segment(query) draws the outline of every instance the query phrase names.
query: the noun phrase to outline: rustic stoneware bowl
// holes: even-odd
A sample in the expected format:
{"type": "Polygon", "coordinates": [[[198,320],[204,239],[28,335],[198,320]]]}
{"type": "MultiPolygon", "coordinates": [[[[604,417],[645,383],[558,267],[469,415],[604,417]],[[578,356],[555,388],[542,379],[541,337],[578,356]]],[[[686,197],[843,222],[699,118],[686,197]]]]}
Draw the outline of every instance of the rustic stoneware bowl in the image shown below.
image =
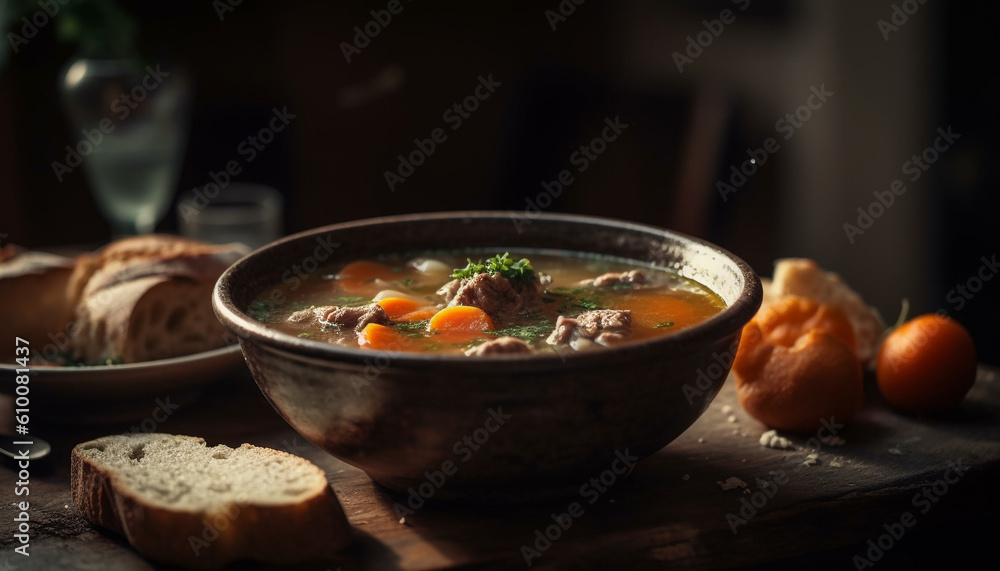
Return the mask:
{"type": "Polygon", "coordinates": [[[213,301],[218,318],[237,336],[256,383],[280,415],[301,434],[339,459],[365,470],[376,482],[397,491],[448,499],[483,502],[528,501],[578,493],[580,484],[608,470],[625,470],[620,456],[645,457],[657,452],[688,428],[707,408],[727,376],[743,326],[755,314],[763,298],[759,279],[746,263],[712,244],[662,229],[613,220],[546,213],[514,222],[510,212],[454,212],[390,217],[338,224],[294,235],[261,248],[236,263],[218,280],[213,301]],[[278,332],[252,319],[245,310],[256,296],[273,291],[275,285],[312,275],[318,264],[340,263],[387,253],[481,247],[516,250],[547,248],[614,256],[672,268],[714,290],[728,307],[707,321],[665,337],[580,353],[569,350],[559,355],[475,358],[343,348],[278,332]]]}

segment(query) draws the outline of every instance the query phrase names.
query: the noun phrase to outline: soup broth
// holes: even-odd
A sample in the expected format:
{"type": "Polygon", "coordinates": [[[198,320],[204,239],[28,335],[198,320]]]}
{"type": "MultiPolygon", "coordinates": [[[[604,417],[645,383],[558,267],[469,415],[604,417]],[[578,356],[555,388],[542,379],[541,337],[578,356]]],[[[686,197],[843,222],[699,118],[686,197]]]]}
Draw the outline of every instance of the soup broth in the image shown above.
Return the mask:
{"type": "Polygon", "coordinates": [[[252,317],[288,334],[345,347],[471,355],[548,353],[561,350],[591,350],[628,341],[669,335],[698,323],[722,311],[725,303],[705,286],[665,269],[623,260],[567,252],[533,251],[496,255],[495,251],[463,251],[384,256],[321,268],[306,279],[282,283],[261,293],[247,308],[252,317]]]}

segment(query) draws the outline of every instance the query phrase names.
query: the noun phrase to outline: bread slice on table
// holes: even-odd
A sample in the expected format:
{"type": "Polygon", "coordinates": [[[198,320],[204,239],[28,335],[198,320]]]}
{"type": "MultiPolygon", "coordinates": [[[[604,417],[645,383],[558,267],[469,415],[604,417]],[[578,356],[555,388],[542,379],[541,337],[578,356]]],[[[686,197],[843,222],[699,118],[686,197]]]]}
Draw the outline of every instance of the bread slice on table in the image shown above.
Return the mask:
{"type": "MultiPolygon", "coordinates": [[[[9,245],[0,249],[0,322],[0,339],[8,340],[12,345],[16,336],[29,341],[33,359],[40,358],[45,345],[64,338],[66,329],[73,324],[74,304],[67,294],[67,287],[74,268],[73,259],[46,253],[25,251],[15,246],[9,245]]],[[[64,345],[55,350],[66,351],[64,345]]]]}
{"type": "Polygon", "coordinates": [[[93,523],[124,535],[139,553],[152,560],[193,569],[219,569],[235,561],[247,559],[275,565],[286,565],[330,558],[351,541],[350,526],[321,469],[305,459],[285,452],[245,444],[235,449],[221,445],[208,448],[202,438],[152,433],[108,436],[77,445],[72,452],[71,482],[73,498],[81,514],[93,523]]]}
{"type": "Polygon", "coordinates": [[[154,235],[129,238],[115,242],[97,253],[79,257],[69,287],[69,295],[76,298],[76,326],[71,343],[71,351],[77,359],[91,364],[111,360],[133,363],[188,355],[226,346],[226,330],[216,318],[211,307],[212,288],[222,272],[248,251],[241,245],[214,246],[176,237],[154,235]]]}

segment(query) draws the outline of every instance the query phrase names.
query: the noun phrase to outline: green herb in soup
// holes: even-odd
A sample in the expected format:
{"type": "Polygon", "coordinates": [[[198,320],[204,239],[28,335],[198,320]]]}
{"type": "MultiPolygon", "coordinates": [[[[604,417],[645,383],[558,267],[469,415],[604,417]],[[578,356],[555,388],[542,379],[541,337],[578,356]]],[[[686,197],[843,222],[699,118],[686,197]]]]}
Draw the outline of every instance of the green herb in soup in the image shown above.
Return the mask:
{"type": "Polygon", "coordinates": [[[322,268],[293,289],[285,284],[277,286],[282,295],[276,296],[272,287],[248,306],[249,315],[283,332],[316,341],[366,349],[470,355],[525,355],[562,350],[591,350],[624,342],[673,334],[717,314],[725,306],[719,297],[702,285],[666,269],[615,259],[548,251],[518,254],[485,252],[433,252],[414,257],[396,255],[322,268]]]}

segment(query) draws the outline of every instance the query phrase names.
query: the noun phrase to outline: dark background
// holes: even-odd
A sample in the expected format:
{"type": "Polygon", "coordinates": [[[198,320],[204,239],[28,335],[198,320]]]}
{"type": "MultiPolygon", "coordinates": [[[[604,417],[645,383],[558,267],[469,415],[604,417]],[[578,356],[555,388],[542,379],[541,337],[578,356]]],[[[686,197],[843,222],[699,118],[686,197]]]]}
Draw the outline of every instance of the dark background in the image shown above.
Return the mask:
{"type": "MultiPolygon", "coordinates": [[[[401,1],[404,8],[349,64],[340,50],[385,2],[244,1],[220,17],[209,1],[142,2],[120,2],[138,24],[138,45],[151,62],[178,63],[187,69],[195,84],[190,139],[177,193],[203,184],[237,154],[237,144],[267,124],[272,108],[286,108],[297,117],[236,179],[275,186],[286,199],[285,231],[289,233],[340,221],[406,212],[524,207],[569,164],[569,154],[598,134],[605,118],[619,116],[629,127],[547,210],[603,215],[663,226],[709,238],[747,260],[764,276],[777,257],[808,256],[840,273],[892,322],[905,296],[916,314],[943,308],[971,329],[983,361],[1000,364],[996,326],[1000,280],[990,281],[959,310],[948,294],[998,252],[997,199],[988,157],[996,150],[997,47],[987,2],[926,2],[885,40],[876,21],[892,17],[892,2],[753,0],[745,12],[733,1],[586,1],[552,31],[544,13],[559,3],[437,3],[401,1]],[[932,143],[936,129],[951,126],[962,138],[851,245],[842,227],[901,175],[902,163],[932,143]],[[768,137],[776,136],[781,146],[746,184],[724,201],[714,185],[768,137]],[[383,176],[436,127],[444,127],[449,139],[392,193],[383,176]],[[479,76],[491,75],[503,85],[455,132],[448,128],[441,113],[473,92],[479,76]],[[726,8],[737,17],[681,74],[671,57],[726,8]],[[789,141],[775,134],[775,121],[805,102],[813,85],[835,93],[789,141]]],[[[103,243],[112,232],[97,210],[80,168],[58,183],[50,168],[76,136],[59,104],[56,79],[77,48],[57,42],[50,25],[14,54],[6,44],[0,83],[0,229],[8,241],[32,247],[103,243]]],[[[173,210],[158,229],[177,231],[173,210]]]]}

